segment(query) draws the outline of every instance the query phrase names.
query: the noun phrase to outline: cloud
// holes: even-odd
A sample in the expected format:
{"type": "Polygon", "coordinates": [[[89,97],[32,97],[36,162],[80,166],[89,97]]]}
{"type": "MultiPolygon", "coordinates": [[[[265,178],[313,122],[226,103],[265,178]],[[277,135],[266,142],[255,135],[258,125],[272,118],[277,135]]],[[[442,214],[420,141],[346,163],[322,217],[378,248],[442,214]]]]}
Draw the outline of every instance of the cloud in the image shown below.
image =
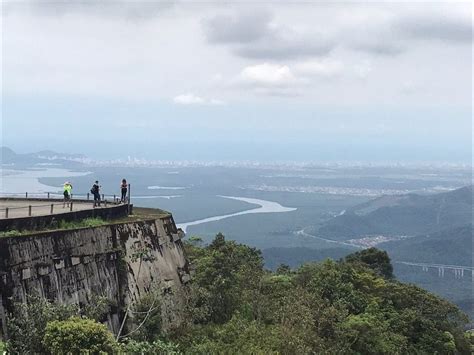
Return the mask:
{"type": "Polygon", "coordinates": [[[437,40],[452,44],[463,43],[472,43],[472,21],[470,11],[463,11],[463,6],[453,7],[440,7],[435,4],[429,7],[417,8],[396,12],[378,12],[374,21],[367,21],[371,19],[358,18],[359,23],[355,22],[346,28],[340,39],[344,46],[358,51],[376,55],[389,56],[395,56],[409,51],[417,47],[415,40],[437,40]]]}
{"type": "Polygon", "coordinates": [[[293,59],[309,57],[326,55],[334,48],[334,44],[330,40],[320,33],[308,33],[300,31],[296,31],[289,27],[278,26],[265,36],[259,40],[244,46],[233,49],[235,53],[243,57],[255,59],[293,59]]]}
{"type": "Polygon", "coordinates": [[[369,38],[366,38],[362,40],[357,40],[353,42],[350,46],[354,50],[367,53],[376,55],[389,56],[395,56],[400,54],[406,50],[402,45],[393,42],[386,39],[381,41],[377,39],[373,40],[369,38]]]}
{"type": "Polygon", "coordinates": [[[396,25],[399,30],[406,36],[416,39],[427,40],[435,40],[465,43],[472,43],[472,22],[471,17],[464,14],[449,14],[441,13],[437,14],[410,16],[400,18],[396,25]]]}
{"type": "Polygon", "coordinates": [[[173,102],[176,104],[185,105],[224,105],[225,103],[226,102],[220,100],[214,99],[207,99],[197,96],[192,93],[188,93],[186,94],[178,95],[173,98],[173,102]]]}
{"type": "Polygon", "coordinates": [[[344,69],[342,62],[334,60],[324,59],[326,60],[313,60],[297,63],[295,66],[295,71],[300,74],[310,76],[328,78],[332,78],[341,75],[344,69]]]}
{"type": "Polygon", "coordinates": [[[306,85],[309,83],[307,79],[296,75],[289,66],[285,65],[266,63],[244,67],[236,78],[231,83],[232,87],[250,89],[258,95],[287,97],[300,96],[302,86],[306,85]]]}
{"type": "Polygon", "coordinates": [[[357,78],[364,80],[365,80],[372,71],[373,69],[372,65],[370,61],[362,61],[364,62],[358,64],[354,66],[354,72],[357,78]]]}
{"type": "Polygon", "coordinates": [[[265,86],[286,86],[295,82],[296,78],[295,77],[288,66],[284,65],[285,66],[265,63],[258,65],[245,67],[240,73],[240,77],[242,81],[247,83],[265,86]]]}
{"type": "Polygon", "coordinates": [[[222,15],[213,17],[204,22],[204,31],[209,42],[214,43],[247,43],[255,41],[266,35],[268,31],[268,24],[271,19],[270,13],[265,11],[260,11],[258,12],[250,13],[250,12],[243,16],[229,15],[222,15]]]}
{"type": "MultiPolygon", "coordinates": [[[[209,43],[229,46],[231,52],[240,57],[260,60],[305,59],[326,56],[339,48],[377,56],[396,56],[411,50],[416,46],[413,40],[440,40],[452,43],[467,43],[472,41],[472,26],[470,12],[460,6],[453,9],[436,5],[425,7],[404,7],[397,9],[388,6],[358,6],[350,8],[345,12],[335,11],[329,13],[335,25],[328,23],[320,16],[309,26],[293,21],[280,22],[281,18],[267,11],[257,10],[249,12],[248,7],[245,12],[237,11],[231,14],[219,14],[203,22],[205,37],[209,43]]],[[[298,18],[308,20],[303,13],[298,18]]]]}
{"type": "Polygon", "coordinates": [[[230,45],[233,52],[241,57],[255,59],[290,59],[322,55],[328,54],[334,48],[334,43],[321,32],[311,32],[278,23],[274,20],[273,15],[266,11],[257,11],[253,13],[246,12],[229,15],[218,15],[204,22],[204,33],[209,43],[230,45]]]}
{"type": "Polygon", "coordinates": [[[92,1],[76,0],[57,0],[53,1],[31,0],[23,0],[21,1],[9,1],[2,3],[3,9],[5,15],[18,11],[31,14],[45,16],[62,16],[72,14],[79,15],[108,17],[125,18],[131,20],[136,20],[151,19],[176,6],[173,2],[145,1],[123,0],[96,0],[92,1]]]}

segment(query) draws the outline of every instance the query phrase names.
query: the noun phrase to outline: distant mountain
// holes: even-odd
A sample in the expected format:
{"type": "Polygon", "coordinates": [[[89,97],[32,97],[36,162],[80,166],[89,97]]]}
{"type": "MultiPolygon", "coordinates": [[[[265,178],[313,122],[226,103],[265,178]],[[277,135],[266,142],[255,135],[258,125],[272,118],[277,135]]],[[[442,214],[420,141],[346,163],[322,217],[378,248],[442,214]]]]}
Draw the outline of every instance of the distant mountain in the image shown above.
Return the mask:
{"type": "Polygon", "coordinates": [[[433,263],[440,263],[454,265],[463,265],[468,266],[472,265],[473,251],[472,246],[473,230],[472,223],[461,227],[457,227],[427,235],[417,236],[412,238],[396,241],[381,243],[376,247],[386,250],[392,259],[414,262],[433,263]]]}
{"type": "Polygon", "coordinates": [[[84,155],[76,154],[60,153],[48,150],[33,153],[19,154],[7,147],[0,147],[0,158],[3,165],[23,166],[42,165],[47,165],[74,166],[81,165],[86,158],[84,155]]]}
{"type": "Polygon", "coordinates": [[[348,209],[344,214],[336,217],[322,224],[317,230],[317,234],[334,239],[354,239],[369,235],[425,235],[467,225],[472,223],[472,186],[467,186],[453,191],[431,195],[423,195],[411,194],[396,196],[384,196],[348,209]]]}
{"type": "Polygon", "coordinates": [[[1,147],[0,153],[1,155],[2,163],[8,163],[13,161],[17,158],[17,154],[14,151],[7,147],[1,147]]]}

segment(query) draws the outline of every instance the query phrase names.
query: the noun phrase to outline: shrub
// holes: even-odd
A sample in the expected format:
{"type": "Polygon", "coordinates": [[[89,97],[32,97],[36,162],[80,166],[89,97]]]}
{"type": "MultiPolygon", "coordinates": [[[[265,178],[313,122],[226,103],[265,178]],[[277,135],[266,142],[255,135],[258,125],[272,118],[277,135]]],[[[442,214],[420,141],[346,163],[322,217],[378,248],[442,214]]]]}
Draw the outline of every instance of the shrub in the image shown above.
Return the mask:
{"type": "Polygon", "coordinates": [[[153,342],[139,342],[131,340],[130,342],[120,344],[119,354],[128,354],[132,355],[136,354],[143,355],[157,355],[161,354],[165,355],[179,355],[183,353],[179,351],[178,346],[172,343],[168,343],[161,340],[156,340],[153,342]]]}
{"type": "Polygon", "coordinates": [[[29,296],[26,303],[16,303],[14,307],[14,312],[8,316],[7,325],[9,337],[9,350],[12,354],[35,353],[45,353],[42,341],[44,336],[47,323],[54,320],[65,320],[79,313],[77,306],[71,305],[65,305],[53,304],[42,298],[37,296],[29,296]]]}
{"type": "Polygon", "coordinates": [[[80,354],[86,352],[94,354],[102,352],[108,353],[112,353],[117,350],[117,345],[112,335],[108,330],[105,325],[101,324],[89,319],[76,317],[72,317],[64,321],[52,321],[47,324],[43,344],[47,351],[53,354],[80,354]]]}

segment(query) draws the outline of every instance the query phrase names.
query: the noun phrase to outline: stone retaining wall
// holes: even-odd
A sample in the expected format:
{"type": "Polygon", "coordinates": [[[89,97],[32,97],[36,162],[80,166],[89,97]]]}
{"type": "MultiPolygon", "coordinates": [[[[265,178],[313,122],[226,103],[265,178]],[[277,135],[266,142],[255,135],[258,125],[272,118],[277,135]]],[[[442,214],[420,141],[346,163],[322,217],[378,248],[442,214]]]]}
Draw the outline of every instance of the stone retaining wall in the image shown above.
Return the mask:
{"type": "Polygon", "coordinates": [[[108,297],[111,305],[107,318],[107,324],[112,331],[117,332],[126,305],[139,299],[153,288],[161,290],[163,295],[162,306],[164,328],[177,324],[180,320],[179,311],[182,305],[183,285],[189,281],[190,277],[181,239],[185,234],[177,230],[173,218],[169,215],[162,218],[79,229],[37,233],[33,235],[0,238],[0,333],[6,334],[6,313],[12,311],[15,302],[25,302],[28,295],[35,294],[58,303],[85,305],[93,300],[93,294],[108,297]],[[146,250],[147,260],[141,260],[135,256],[139,250],[146,250]]]}

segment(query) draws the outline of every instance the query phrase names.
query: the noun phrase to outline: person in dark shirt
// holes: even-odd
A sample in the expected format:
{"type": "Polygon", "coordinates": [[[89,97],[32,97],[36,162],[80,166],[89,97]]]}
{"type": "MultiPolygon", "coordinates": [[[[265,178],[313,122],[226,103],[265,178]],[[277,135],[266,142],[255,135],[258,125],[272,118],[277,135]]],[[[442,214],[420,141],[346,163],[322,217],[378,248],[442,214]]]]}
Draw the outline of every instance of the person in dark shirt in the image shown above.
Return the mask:
{"type": "Polygon", "coordinates": [[[94,207],[100,207],[101,200],[100,195],[100,186],[98,180],[97,182],[96,180],[91,189],[91,193],[93,194],[94,198],[94,207]]]}
{"type": "Polygon", "coordinates": [[[122,179],[120,186],[121,192],[121,202],[124,203],[125,203],[127,199],[128,185],[126,179],[122,179]]]}

